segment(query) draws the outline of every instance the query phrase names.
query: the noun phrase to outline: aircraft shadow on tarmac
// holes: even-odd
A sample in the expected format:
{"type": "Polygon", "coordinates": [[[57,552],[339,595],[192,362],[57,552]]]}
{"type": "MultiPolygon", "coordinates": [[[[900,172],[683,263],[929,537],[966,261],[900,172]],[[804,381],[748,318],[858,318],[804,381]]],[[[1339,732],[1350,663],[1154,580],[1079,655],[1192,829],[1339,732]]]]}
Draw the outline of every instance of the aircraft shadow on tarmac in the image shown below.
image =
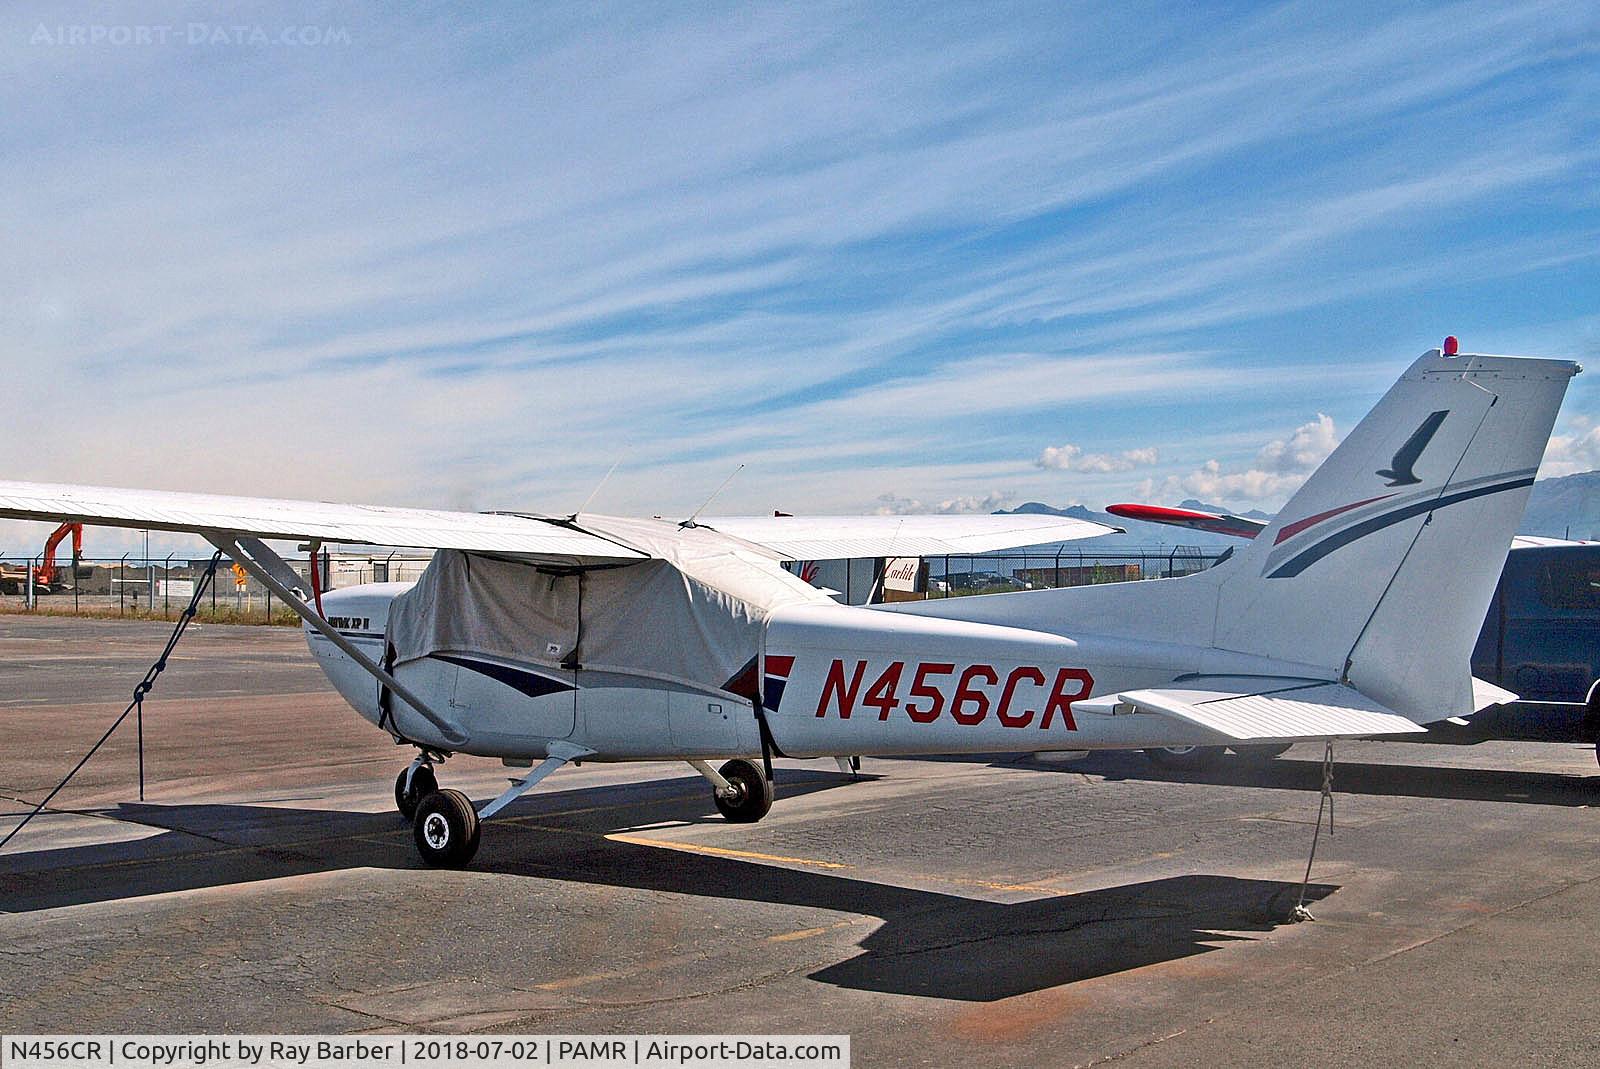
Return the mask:
{"type": "MultiPolygon", "coordinates": [[[[545,794],[509,810],[510,820],[493,822],[473,869],[483,872],[717,899],[778,904],[880,918],[883,922],[860,942],[861,954],[810,972],[811,979],[845,988],[969,1001],[989,1001],[1204,953],[1286,922],[1298,896],[1298,883],[1193,874],[1006,904],[846,876],[607,839],[609,833],[664,821],[713,822],[705,799],[684,797],[682,780],[665,782],[679,793],[667,798],[638,784],[545,794]]],[[[407,828],[398,816],[267,806],[129,804],[104,815],[166,830],[138,841],[78,845],[0,857],[0,911],[24,912],[362,867],[418,868],[407,828]]],[[[848,785],[848,777],[810,774],[798,781],[779,773],[783,798],[848,785]]],[[[1319,901],[1338,889],[1334,885],[1312,884],[1306,900],[1319,901]]]]}
{"type": "MultiPolygon", "coordinates": [[[[1333,782],[1334,793],[1582,807],[1600,804],[1600,779],[1588,775],[1438,766],[1386,764],[1339,761],[1336,749],[1333,782]]],[[[1015,755],[1004,764],[1032,769],[1092,774],[1110,781],[1147,781],[1298,790],[1321,793],[1323,766],[1320,752],[1311,760],[1283,756],[1269,761],[1253,761],[1228,755],[1210,769],[1178,770],[1157,767],[1140,753],[1108,750],[1068,764],[1045,763],[1015,755]]]]}

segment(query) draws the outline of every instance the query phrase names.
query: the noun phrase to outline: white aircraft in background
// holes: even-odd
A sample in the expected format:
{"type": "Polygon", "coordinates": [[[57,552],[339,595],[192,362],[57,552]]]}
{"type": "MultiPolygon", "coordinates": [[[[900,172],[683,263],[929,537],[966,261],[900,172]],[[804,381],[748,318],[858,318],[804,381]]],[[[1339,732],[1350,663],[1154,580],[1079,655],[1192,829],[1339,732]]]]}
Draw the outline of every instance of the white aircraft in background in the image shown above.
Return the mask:
{"type": "Polygon", "coordinates": [[[683,523],[589,515],[470,514],[24,483],[0,483],[0,516],[191,532],[205,537],[301,613],[311,649],[335,686],[362,716],[419,752],[395,783],[398,807],[413,819],[417,850],[430,865],[465,865],[478,848],[480,823],[566,762],[683,759],[712,783],[716,807],[731,821],[758,821],[772,805],[771,758],[1261,744],[1424,731],[1420,725],[1515,697],[1470,677],[1469,655],[1570,378],[1581,369],[1567,361],[1431,352],[1420,357],[1250,545],[1214,568],[1185,578],[863,607],[842,606],[784,570],[782,561],[972,552],[1102,534],[1102,526],[1052,517],[725,518],[683,523]],[[439,551],[417,584],[375,584],[321,594],[263,542],[266,538],[430,547],[439,551]],[[480,809],[458,791],[438,789],[434,768],[455,752],[491,756],[532,770],[480,809]]]}

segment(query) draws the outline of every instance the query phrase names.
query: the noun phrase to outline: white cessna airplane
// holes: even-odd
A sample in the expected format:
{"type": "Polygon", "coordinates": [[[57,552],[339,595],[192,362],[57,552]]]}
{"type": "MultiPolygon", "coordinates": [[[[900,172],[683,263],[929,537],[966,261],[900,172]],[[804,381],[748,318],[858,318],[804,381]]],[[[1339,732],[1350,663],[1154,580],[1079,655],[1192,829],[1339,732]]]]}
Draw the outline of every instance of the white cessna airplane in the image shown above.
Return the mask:
{"type": "Polygon", "coordinates": [[[1420,357],[1250,545],[1210,570],[1184,578],[867,607],[842,606],[783,570],[783,560],[970,552],[1088,536],[1105,528],[1051,517],[724,518],[682,523],[588,515],[471,514],[25,483],[0,483],[0,516],[194,532],[224,551],[302,614],[312,653],[352,707],[418,755],[396,780],[396,797],[427,863],[463,866],[477,851],[479,824],[565,762],[685,759],[712,783],[716,805],[730,821],[757,821],[772,805],[771,758],[1258,744],[1399,733],[1513,697],[1470,676],[1469,655],[1575,364],[1567,361],[1431,352],[1420,357]],[[323,594],[288,567],[263,538],[423,546],[440,550],[417,584],[372,584],[323,594]],[[483,807],[437,784],[434,768],[455,752],[491,756],[531,770],[483,807]]]}

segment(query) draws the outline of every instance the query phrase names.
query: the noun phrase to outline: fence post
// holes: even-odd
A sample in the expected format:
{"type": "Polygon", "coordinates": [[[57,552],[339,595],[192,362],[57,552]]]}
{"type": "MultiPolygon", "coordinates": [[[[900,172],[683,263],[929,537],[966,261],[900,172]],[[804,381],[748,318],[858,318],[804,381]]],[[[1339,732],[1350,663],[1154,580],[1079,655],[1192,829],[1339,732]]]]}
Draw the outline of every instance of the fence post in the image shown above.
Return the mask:
{"type": "Polygon", "coordinates": [[[115,582],[117,589],[118,596],[119,618],[125,614],[124,601],[126,585],[126,570],[128,553],[124,553],[119,563],[117,575],[115,582]]]}
{"type": "Polygon", "coordinates": [[[170,619],[170,600],[171,566],[172,554],[169,553],[164,563],[164,577],[162,586],[163,594],[163,619],[170,619]]]}

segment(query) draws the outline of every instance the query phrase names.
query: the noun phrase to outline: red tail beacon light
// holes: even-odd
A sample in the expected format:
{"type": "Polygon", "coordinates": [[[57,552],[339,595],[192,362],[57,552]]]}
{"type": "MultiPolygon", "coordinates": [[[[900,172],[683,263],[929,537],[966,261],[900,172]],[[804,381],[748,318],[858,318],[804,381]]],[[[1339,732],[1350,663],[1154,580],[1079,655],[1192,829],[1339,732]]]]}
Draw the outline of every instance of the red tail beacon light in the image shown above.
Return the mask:
{"type": "Polygon", "coordinates": [[[1450,357],[1458,356],[1459,347],[1459,343],[1456,336],[1451,335],[1446,337],[1443,344],[1443,355],[1450,357]]]}

